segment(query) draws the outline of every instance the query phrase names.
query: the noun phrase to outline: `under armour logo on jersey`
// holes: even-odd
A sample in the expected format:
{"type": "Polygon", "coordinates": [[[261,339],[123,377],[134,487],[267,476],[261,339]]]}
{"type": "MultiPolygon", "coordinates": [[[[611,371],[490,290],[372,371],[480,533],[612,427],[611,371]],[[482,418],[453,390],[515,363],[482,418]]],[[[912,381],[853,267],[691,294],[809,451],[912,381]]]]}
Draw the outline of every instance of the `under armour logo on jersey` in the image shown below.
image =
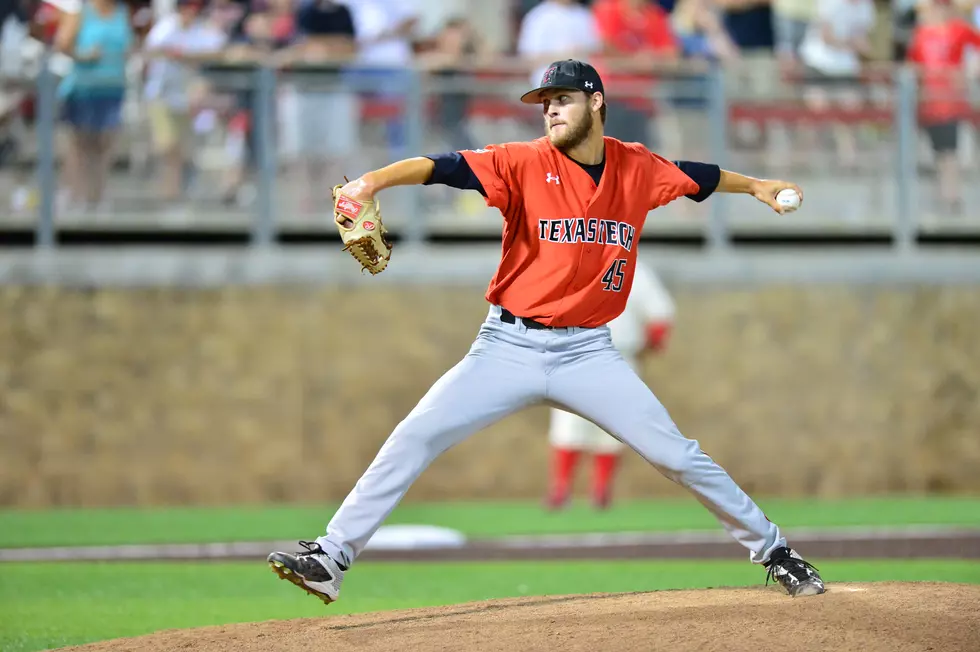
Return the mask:
{"type": "Polygon", "coordinates": [[[546,179],[546,183],[550,183],[549,184],[553,181],[557,184],[555,185],[560,185],[560,179],[558,175],[552,175],[552,173],[548,172],[547,175],[546,179]]]}
{"type": "Polygon", "coordinates": [[[593,88],[593,83],[591,82],[585,82],[585,87],[590,89],[593,88]]]}

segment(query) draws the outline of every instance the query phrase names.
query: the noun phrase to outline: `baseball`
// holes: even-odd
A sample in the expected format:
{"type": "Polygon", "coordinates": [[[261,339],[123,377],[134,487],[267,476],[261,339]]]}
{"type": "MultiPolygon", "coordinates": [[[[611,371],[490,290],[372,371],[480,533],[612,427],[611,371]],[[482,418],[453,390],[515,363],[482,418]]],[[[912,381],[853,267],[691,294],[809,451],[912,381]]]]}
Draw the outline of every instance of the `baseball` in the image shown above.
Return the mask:
{"type": "Polygon", "coordinates": [[[777,203],[783,208],[785,212],[792,212],[799,208],[801,201],[799,194],[794,189],[786,188],[777,193],[776,198],[777,203]]]}

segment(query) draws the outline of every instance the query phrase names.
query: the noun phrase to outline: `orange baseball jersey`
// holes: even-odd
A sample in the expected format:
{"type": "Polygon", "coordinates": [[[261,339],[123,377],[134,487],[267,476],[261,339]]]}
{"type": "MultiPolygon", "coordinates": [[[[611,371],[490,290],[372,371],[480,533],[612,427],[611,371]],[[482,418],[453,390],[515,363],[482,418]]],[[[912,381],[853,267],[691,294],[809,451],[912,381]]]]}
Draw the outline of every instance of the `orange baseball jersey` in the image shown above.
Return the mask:
{"type": "Polygon", "coordinates": [[[545,136],[534,141],[492,145],[483,149],[460,152],[484,188],[488,205],[497,208],[504,217],[501,260],[485,298],[517,315],[554,327],[572,326],[593,327],[606,324],[624,311],[634,274],[639,237],[648,212],[681,197],[699,192],[699,185],[672,163],[639,145],[605,137],[605,167],[598,188],[589,173],[556,149],[545,136]]]}

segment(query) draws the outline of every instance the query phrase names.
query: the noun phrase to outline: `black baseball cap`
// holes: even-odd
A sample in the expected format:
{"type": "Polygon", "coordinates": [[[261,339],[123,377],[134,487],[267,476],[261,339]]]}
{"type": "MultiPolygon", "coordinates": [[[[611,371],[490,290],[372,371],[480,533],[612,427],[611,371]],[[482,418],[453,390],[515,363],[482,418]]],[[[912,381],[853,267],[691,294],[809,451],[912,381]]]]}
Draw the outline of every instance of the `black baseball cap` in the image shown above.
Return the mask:
{"type": "Polygon", "coordinates": [[[526,93],[521,98],[521,102],[529,104],[538,104],[542,102],[541,92],[550,89],[562,89],[577,90],[589,93],[600,92],[604,93],[603,85],[600,76],[593,66],[581,61],[569,59],[551,63],[544,73],[539,87],[526,93]]]}

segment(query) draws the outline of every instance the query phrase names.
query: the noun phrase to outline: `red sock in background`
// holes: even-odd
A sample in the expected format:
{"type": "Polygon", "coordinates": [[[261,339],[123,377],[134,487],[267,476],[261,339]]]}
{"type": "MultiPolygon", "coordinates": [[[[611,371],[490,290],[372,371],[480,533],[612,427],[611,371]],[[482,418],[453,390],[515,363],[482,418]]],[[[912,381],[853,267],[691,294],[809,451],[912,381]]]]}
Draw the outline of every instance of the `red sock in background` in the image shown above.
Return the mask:
{"type": "Polygon", "coordinates": [[[617,464],[619,458],[619,454],[594,454],[594,461],[592,496],[595,505],[601,507],[607,507],[611,499],[611,485],[613,477],[617,464]]]}
{"type": "Polygon", "coordinates": [[[576,450],[553,448],[552,487],[550,497],[552,503],[562,503],[567,499],[570,492],[571,481],[581,453],[576,450]]]}

